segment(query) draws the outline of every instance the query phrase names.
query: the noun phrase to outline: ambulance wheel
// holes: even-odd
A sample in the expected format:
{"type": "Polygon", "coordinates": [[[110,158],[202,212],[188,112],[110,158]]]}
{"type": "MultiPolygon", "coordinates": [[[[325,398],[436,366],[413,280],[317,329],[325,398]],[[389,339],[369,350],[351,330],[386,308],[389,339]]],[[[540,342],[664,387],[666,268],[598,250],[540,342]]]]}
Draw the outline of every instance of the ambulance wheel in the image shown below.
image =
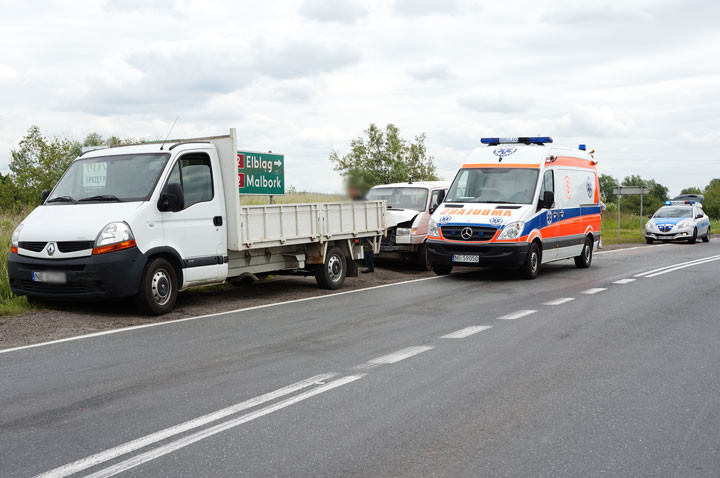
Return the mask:
{"type": "Polygon", "coordinates": [[[427,244],[423,242],[419,247],[415,257],[415,265],[418,271],[427,271],[431,270],[432,266],[427,248],[427,244]]]}
{"type": "Polygon", "coordinates": [[[710,241],[710,229],[709,227],[705,236],[703,236],[702,241],[706,243],[710,241]]]}
{"type": "Polygon", "coordinates": [[[138,292],[135,297],[135,302],[141,312],[150,315],[161,315],[170,312],[173,308],[176,301],[178,289],[176,273],[174,268],[167,260],[160,258],[155,258],[147,263],[142,274],[138,292]]]}
{"type": "Polygon", "coordinates": [[[689,244],[695,244],[697,241],[697,228],[695,228],[692,236],[688,241],[689,244]]]}
{"type": "Polygon", "coordinates": [[[592,260],[592,242],[590,238],[586,237],[584,246],[582,250],[581,255],[574,258],[574,261],[577,268],[586,268],[590,267],[592,260]]]}
{"type": "Polygon", "coordinates": [[[540,265],[540,251],[537,243],[533,242],[531,245],[526,257],[524,264],[521,267],[519,271],[521,276],[526,279],[531,280],[536,278],[538,274],[540,265]]]}
{"type": "Polygon", "coordinates": [[[316,281],[321,288],[333,290],[337,290],[342,286],[346,277],[346,257],[342,250],[336,247],[332,247],[327,251],[324,264],[315,269],[315,275],[316,281]]]}
{"type": "Polygon", "coordinates": [[[453,268],[453,266],[452,265],[448,265],[432,263],[432,268],[436,275],[446,275],[450,274],[453,268]]]}
{"type": "Polygon", "coordinates": [[[650,238],[646,238],[646,243],[649,244],[653,244],[654,242],[654,240],[650,238]]]}

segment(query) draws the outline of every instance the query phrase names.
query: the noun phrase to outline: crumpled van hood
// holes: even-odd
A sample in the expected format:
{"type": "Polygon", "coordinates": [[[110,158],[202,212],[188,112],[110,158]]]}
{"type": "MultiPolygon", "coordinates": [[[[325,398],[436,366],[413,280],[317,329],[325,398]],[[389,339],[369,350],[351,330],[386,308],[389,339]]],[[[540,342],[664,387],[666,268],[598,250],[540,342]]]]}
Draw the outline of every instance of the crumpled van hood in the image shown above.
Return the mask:
{"type": "Polygon", "coordinates": [[[419,213],[419,211],[412,210],[408,209],[387,209],[386,212],[386,227],[391,228],[396,226],[401,223],[413,220],[419,213]]]}

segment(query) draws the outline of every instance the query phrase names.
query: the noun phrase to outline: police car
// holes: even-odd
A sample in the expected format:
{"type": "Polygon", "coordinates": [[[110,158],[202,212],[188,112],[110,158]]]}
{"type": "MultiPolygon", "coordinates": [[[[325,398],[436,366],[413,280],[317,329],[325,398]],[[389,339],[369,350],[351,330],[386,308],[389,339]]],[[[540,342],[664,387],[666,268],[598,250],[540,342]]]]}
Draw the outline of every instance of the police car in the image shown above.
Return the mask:
{"type": "Polygon", "coordinates": [[[651,218],[645,226],[645,236],[647,244],[652,244],[655,240],[664,241],[671,241],[686,240],[691,244],[695,243],[699,236],[703,242],[709,242],[710,236],[710,222],[709,218],[702,209],[702,205],[693,201],[666,201],[664,206],[659,209],[651,218]]]}

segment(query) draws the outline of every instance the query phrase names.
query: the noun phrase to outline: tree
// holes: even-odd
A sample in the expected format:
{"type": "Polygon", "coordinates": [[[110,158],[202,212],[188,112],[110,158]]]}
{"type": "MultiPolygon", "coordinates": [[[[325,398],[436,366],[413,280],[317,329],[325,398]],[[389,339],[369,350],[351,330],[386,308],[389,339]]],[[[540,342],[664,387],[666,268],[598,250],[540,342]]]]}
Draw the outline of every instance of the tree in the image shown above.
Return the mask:
{"type": "Polygon", "coordinates": [[[4,175],[0,172],[0,209],[7,211],[17,206],[20,202],[19,192],[10,175],[4,175]]]}
{"type": "Polygon", "coordinates": [[[617,195],[612,191],[619,186],[619,182],[614,177],[605,174],[601,174],[599,178],[599,182],[600,186],[601,196],[606,203],[617,203],[617,195]]]}
{"type": "Polygon", "coordinates": [[[26,135],[21,139],[18,150],[11,150],[12,159],[9,165],[13,182],[18,191],[20,201],[26,204],[38,204],[42,190],[52,188],[75,158],[81,154],[81,146],[79,142],[56,138],[50,139],[43,137],[38,126],[31,126],[26,135]]]}
{"type": "MultiPolygon", "coordinates": [[[[669,191],[668,188],[658,183],[653,179],[646,180],[638,175],[632,175],[624,178],[622,182],[622,186],[635,186],[646,187],[650,190],[648,194],[644,195],[642,199],[643,205],[643,213],[649,213],[653,212],[663,205],[667,199],[669,191]]],[[[621,211],[627,213],[640,214],[640,195],[624,196],[621,200],[621,211]]]]}
{"type": "Polygon", "coordinates": [[[712,219],[720,219],[720,179],[715,177],[706,188],[704,192],[704,210],[712,219]]]}
{"type": "Polygon", "coordinates": [[[681,190],[680,194],[682,195],[687,194],[702,194],[702,190],[700,188],[696,187],[689,187],[681,190]]]}
{"type": "Polygon", "coordinates": [[[104,146],[106,143],[102,136],[99,133],[93,132],[87,135],[83,143],[83,146],[88,147],[104,146]]]}
{"type": "Polygon", "coordinates": [[[388,124],[384,131],[379,128],[373,123],[364,132],[366,136],[353,139],[350,144],[351,151],[342,157],[335,149],[330,154],[329,160],[334,164],[334,168],[344,177],[350,187],[358,189],[364,195],[370,188],[378,184],[385,184],[397,182],[406,182],[410,180],[437,180],[436,170],[432,156],[428,155],[425,143],[426,137],[424,133],[414,138],[414,142],[409,142],[400,137],[399,130],[394,124],[388,124]]]}

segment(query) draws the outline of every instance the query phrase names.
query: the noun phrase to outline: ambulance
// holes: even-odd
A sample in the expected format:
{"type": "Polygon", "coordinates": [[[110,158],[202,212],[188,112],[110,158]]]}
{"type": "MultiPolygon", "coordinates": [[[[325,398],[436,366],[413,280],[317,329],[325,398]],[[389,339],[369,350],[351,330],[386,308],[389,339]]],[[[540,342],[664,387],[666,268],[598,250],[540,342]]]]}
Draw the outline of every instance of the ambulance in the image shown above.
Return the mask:
{"type": "Polygon", "coordinates": [[[535,279],[541,264],[572,258],[579,269],[591,266],[593,250],[597,249],[601,236],[601,209],[597,168],[597,162],[584,144],[575,149],[555,147],[551,137],[520,137],[516,138],[482,138],[484,146],[475,150],[458,172],[442,204],[433,215],[429,223],[427,244],[433,269],[438,275],[449,274],[454,266],[504,267],[517,268],[524,278],[535,279]]]}

